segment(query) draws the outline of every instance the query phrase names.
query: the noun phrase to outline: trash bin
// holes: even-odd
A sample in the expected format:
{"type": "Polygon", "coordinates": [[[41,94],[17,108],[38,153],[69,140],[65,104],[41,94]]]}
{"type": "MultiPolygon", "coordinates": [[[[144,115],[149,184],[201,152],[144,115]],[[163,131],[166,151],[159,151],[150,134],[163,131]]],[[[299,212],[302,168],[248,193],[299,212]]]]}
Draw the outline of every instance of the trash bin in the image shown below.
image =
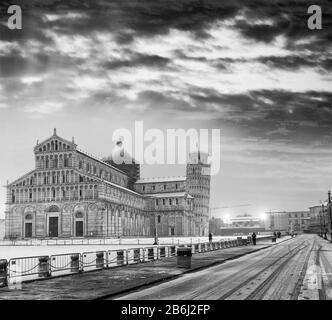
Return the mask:
{"type": "Polygon", "coordinates": [[[0,287],[5,287],[7,284],[7,268],[8,264],[7,260],[3,259],[0,259],[0,287]]]}
{"type": "Polygon", "coordinates": [[[165,258],[166,256],[166,254],[165,247],[161,247],[160,249],[159,247],[159,257],[161,258],[165,258]]]}
{"type": "Polygon", "coordinates": [[[276,238],[278,238],[276,236],[272,236],[272,242],[276,242],[276,238]]]}
{"type": "Polygon", "coordinates": [[[178,248],[177,251],[177,267],[182,268],[191,268],[191,261],[192,253],[191,248],[178,248]]]}
{"type": "Polygon", "coordinates": [[[48,277],[49,275],[49,264],[48,262],[49,258],[48,256],[44,256],[39,258],[38,271],[38,277],[48,277]]]}
{"type": "Polygon", "coordinates": [[[148,248],[148,260],[154,260],[154,249],[152,248],[148,248]]]}
{"type": "Polygon", "coordinates": [[[140,263],[140,249],[134,249],[134,262],[138,263],[139,261],[140,263]]]}
{"type": "Polygon", "coordinates": [[[120,265],[124,264],[124,252],[122,251],[117,251],[117,264],[120,265]]]}

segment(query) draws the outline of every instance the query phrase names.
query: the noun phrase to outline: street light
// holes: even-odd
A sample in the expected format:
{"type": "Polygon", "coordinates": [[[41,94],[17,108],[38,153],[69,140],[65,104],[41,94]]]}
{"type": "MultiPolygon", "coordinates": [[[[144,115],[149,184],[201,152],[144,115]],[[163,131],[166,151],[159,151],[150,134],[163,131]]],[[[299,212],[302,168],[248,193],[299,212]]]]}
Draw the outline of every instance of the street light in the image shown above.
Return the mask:
{"type": "Polygon", "coordinates": [[[331,197],[331,193],[329,189],[328,194],[328,206],[327,213],[329,214],[330,222],[330,234],[331,238],[330,242],[332,243],[332,210],[331,197]]]}
{"type": "Polygon", "coordinates": [[[327,239],[326,230],[326,226],[324,210],[324,205],[322,202],[322,228],[323,232],[322,233],[322,238],[324,233],[324,239],[327,239]]]}
{"type": "Polygon", "coordinates": [[[322,208],[319,213],[320,229],[320,237],[324,236],[323,235],[322,228],[322,219],[324,207],[324,205],[322,202],[322,208]]]}

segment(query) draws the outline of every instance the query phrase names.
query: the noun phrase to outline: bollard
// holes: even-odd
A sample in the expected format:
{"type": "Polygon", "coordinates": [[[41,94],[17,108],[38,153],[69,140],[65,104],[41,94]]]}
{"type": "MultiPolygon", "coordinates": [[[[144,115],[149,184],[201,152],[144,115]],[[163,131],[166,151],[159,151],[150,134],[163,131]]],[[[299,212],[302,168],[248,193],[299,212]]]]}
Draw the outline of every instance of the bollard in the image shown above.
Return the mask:
{"type": "Polygon", "coordinates": [[[48,260],[49,262],[49,258],[48,256],[44,256],[39,258],[38,271],[38,277],[49,277],[50,273],[49,272],[49,265],[48,260]]]}
{"type": "Polygon", "coordinates": [[[4,287],[7,286],[7,270],[8,264],[7,260],[3,259],[1,259],[0,262],[0,287],[4,287]]]}
{"type": "Polygon", "coordinates": [[[117,251],[117,264],[120,265],[124,264],[124,251],[117,251]]]}
{"type": "Polygon", "coordinates": [[[177,267],[180,268],[191,268],[191,261],[192,255],[191,248],[178,248],[177,251],[177,267]]]}
{"type": "Polygon", "coordinates": [[[104,267],[104,252],[97,252],[96,255],[96,268],[98,268],[103,269],[104,267]]]}
{"type": "Polygon", "coordinates": [[[80,263],[79,254],[74,254],[76,255],[71,255],[71,259],[70,268],[71,272],[75,273],[80,271],[79,266],[80,263]]]}

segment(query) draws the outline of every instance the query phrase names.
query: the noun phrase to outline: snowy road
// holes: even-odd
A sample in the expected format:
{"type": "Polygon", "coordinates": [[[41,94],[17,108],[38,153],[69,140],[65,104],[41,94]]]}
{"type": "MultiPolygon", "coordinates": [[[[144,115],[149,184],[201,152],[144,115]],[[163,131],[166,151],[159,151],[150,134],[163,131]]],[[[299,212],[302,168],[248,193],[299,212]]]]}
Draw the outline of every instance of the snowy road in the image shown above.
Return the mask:
{"type": "Polygon", "coordinates": [[[197,272],[187,274],[177,279],[120,297],[118,299],[130,299],[137,300],[153,299],[190,300],[195,299],[204,300],[208,299],[255,300],[269,299],[273,300],[320,299],[332,299],[330,271],[331,253],[331,245],[324,242],[314,235],[302,235],[295,238],[267,249],[197,272]],[[325,247],[324,254],[317,260],[318,253],[323,251],[321,247],[325,247]],[[320,266],[322,260],[325,267],[320,266]]]}

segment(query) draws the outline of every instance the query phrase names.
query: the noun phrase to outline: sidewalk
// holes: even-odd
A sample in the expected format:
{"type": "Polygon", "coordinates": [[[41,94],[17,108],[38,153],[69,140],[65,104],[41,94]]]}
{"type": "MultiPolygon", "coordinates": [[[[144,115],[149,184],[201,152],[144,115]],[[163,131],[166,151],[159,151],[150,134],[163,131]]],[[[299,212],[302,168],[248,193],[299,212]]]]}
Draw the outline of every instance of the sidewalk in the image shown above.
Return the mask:
{"type": "MultiPolygon", "coordinates": [[[[81,300],[97,299],[102,297],[115,295],[165,280],[169,280],[182,274],[195,271],[218,264],[222,263],[227,260],[234,259],[247,254],[255,252],[274,245],[270,240],[260,242],[255,246],[251,245],[247,246],[235,247],[197,254],[192,255],[192,265],[191,269],[176,268],[176,257],[172,257],[157,261],[124,266],[116,268],[77,274],[56,278],[51,278],[46,280],[23,283],[21,289],[9,289],[8,287],[0,289],[0,300],[15,299],[24,300],[56,300],[60,299],[81,300]]],[[[278,239],[277,244],[290,239],[288,238],[278,239]]]]}

